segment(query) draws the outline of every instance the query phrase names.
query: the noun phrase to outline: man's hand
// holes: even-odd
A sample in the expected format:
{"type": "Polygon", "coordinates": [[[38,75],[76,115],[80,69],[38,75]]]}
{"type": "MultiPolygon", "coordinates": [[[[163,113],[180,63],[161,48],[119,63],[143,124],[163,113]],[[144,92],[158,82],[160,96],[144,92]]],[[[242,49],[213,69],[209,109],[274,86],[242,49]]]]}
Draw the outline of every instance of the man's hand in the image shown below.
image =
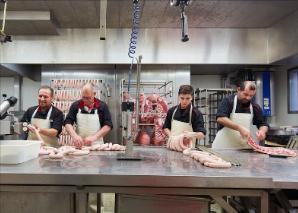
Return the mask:
{"type": "Polygon", "coordinates": [[[40,128],[39,128],[36,126],[31,124],[30,123],[27,127],[29,131],[34,132],[32,133],[40,132],[40,128]]]}
{"type": "Polygon", "coordinates": [[[91,146],[93,142],[94,142],[98,139],[97,138],[96,136],[89,136],[85,138],[84,141],[84,145],[87,146],[91,146]]]}
{"type": "Polygon", "coordinates": [[[183,137],[183,143],[185,146],[189,146],[193,143],[192,142],[191,138],[183,137]]]}
{"type": "Polygon", "coordinates": [[[238,132],[239,130],[240,135],[244,138],[248,138],[251,137],[250,131],[247,129],[241,126],[240,125],[238,132]]]}
{"type": "Polygon", "coordinates": [[[264,131],[260,130],[256,132],[256,136],[259,141],[261,141],[265,139],[266,137],[266,133],[264,131]]]}
{"type": "Polygon", "coordinates": [[[77,135],[73,136],[73,142],[75,147],[77,148],[81,148],[83,146],[84,142],[82,137],[76,134],[77,135]]]}

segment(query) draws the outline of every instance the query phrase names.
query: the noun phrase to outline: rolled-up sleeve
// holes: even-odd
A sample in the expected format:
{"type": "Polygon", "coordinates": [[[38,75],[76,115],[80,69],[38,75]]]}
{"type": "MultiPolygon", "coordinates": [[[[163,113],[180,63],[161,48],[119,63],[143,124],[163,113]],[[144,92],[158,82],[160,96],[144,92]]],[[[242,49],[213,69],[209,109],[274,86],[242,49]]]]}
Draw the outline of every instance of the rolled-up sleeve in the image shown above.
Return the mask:
{"type": "Polygon", "coordinates": [[[112,129],[113,127],[113,125],[111,115],[107,105],[103,102],[102,101],[101,106],[99,117],[101,126],[102,127],[106,125],[111,127],[112,129]]]}
{"type": "Polygon", "coordinates": [[[58,131],[57,136],[62,132],[62,127],[64,119],[64,116],[62,112],[60,111],[58,111],[56,115],[53,119],[52,126],[51,124],[51,128],[56,129],[58,131]]]}
{"type": "Polygon", "coordinates": [[[253,120],[253,124],[257,126],[259,129],[261,126],[265,126],[269,127],[269,125],[266,120],[266,118],[263,114],[262,110],[260,106],[256,104],[256,105],[253,106],[254,113],[253,120]]]}
{"type": "Polygon", "coordinates": [[[216,116],[216,118],[221,117],[230,117],[231,109],[231,108],[228,98],[224,98],[219,105],[218,110],[216,116]]]}
{"type": "Polygon", "coordinates": [[[166,128],[171,130],[171,122],[173,111],[170,109],[167,114],[165,121],[163,125],[163,129],[167,129],[166,128]]]}
{"type": "Polygon", "coordinates": [[[192,122],[193,131],[196,132],[201,132],[205,135],[206,134],[206,130],[204,126],[204,121],[202,113],[198,110],[197,109],[193,115],[192,122]]]}
{"type": "Polygon", "coordinates": [[[78,102],[74,102],[71,106],[67,115],[64,121],[64,127],[66,124],[70,124],[73,125],[76,121],[76,116],[78,112],[78,102]]]}

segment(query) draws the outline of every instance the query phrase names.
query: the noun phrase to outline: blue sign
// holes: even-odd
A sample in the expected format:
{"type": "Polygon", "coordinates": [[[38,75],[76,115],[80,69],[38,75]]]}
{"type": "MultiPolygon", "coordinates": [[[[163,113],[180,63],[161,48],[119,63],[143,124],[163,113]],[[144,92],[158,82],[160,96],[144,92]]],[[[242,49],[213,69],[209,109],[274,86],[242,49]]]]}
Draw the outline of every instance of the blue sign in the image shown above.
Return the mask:
{"type": "Polygon", "coordinates": [[[270,72],[266,71],[265,73],[264,71],[262,76],[263,82],[263,115],[266,116],[271,116],[271,102],[270,85],[270,72]]]}

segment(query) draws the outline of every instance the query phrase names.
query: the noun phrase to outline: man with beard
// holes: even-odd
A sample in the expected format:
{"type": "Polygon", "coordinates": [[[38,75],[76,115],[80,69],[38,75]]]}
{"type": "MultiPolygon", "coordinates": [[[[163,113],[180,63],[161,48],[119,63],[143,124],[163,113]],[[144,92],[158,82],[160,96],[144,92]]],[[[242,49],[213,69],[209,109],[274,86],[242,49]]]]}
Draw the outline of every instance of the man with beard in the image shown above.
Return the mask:
{"type": "Polygon", "coordinates": [[[220,104],[218,110],[217,115],[218,131],[215,139],[212,144],[212,148],[220,149],[221,148],[244,149],[249,147],[247,144],[247,138],[252,136],[251,132],[251,128],[252,124],[257,126],[258,130],[256,133],[256,138],[260,141],[265,139],[268,130],[268,126],[263,115],[261,107],[256,103],[253,99],[256,93],[256,86],[254,82],[248,81],[243,81],[237,88],[237,95],[232,95],[224,98],[220,104]]]}
{"type": "Polygon", "coordinates": [[[58,147],[58,137],[62,130],[62,126],[64,118],[63,112],[56,107],[52,106],[53,96],[53,89],[48,86],[41,86],[38,92],[38,106],[34,106],[29,108],[25,113],[20,122],[27,122],[32,124],[28,126],[28,131],[29,129],[27,140],[39,140],[35,133],[38,131],[43,140],[43,143],[48,146],[58,147]]]}

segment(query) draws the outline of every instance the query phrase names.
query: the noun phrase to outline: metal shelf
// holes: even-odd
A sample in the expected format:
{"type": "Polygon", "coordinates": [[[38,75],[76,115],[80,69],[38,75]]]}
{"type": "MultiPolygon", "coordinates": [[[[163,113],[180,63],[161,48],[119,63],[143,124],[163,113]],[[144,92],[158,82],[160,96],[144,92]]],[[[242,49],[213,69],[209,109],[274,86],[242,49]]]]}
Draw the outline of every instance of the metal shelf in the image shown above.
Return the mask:
{"type": "Polygon", "coordinates": [[[223,98],[227,96],[228,95],[236,93],[236,90],[232,89],[222,88],[197,88],[195,91],[195,96],[194,100],[195,104],[194,105],[202,112],[204,119],[204,125],[206,129],[207,133],[206,135],[209,136],[204,138],[204,145],[210,145],[213,141],[214,137],[217,132],[217,128],[216,115],[218,108],[219,105],[223,98]]]}

